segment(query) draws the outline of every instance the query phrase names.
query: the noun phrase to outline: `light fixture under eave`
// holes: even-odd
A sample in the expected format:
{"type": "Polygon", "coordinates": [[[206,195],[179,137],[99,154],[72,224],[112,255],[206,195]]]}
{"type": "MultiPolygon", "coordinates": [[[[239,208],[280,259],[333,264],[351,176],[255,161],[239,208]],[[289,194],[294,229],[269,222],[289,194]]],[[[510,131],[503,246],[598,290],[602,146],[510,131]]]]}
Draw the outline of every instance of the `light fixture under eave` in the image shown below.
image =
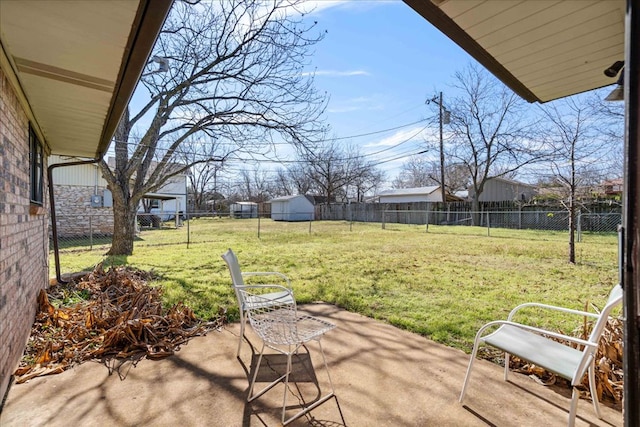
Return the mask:
{"type": "Polygon", "coordinates": [[[617,85],[614,89],[604,100],[607,101],[624,101],[624,61],[616,61],[612,66],[605,70],[604,69],[604,74],[609,77],[613,77],[618,76],[617,85]]]}
{"type": "Polygon", "coordinates": [[[613,90],[608,96],[603,99],[606,101],[624,101],[624,86],[619,84],[613,90]]]}

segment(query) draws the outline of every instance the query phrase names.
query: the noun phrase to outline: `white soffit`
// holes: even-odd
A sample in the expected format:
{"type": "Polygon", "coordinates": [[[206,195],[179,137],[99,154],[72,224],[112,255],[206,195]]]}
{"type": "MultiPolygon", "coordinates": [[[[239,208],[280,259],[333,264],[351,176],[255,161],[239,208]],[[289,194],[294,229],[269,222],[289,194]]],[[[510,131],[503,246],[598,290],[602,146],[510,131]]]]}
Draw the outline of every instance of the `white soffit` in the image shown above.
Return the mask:
{"type": "MultiPolygon", "coordinates": [[[[0,39],[36,120],[53,154],[94,157],[110,135],[105,136],[105,128],[113,113],[114,101],[124,95],[128,99],[129,93],[121,93],[122,69],[129,59],[130,49],[134,48],[131,39],[140,20],[140,7],[144,0],[92,0],[88,1],[66,0],[30,0],[26,1],[0,1],[0,39]]],[[[151,37],[155,40],[162,19],[151,37]]],[[[167,1],[161,1],[163,7],[168,11],[167,1]]],[[[150,47],[143,53],[148,54],[150,47]]]]}
{"type": "Polygon", "coordinates": [[[410,6],[464,49],[520,95],[531,102],[535,101],[544,102],[615,83],[617,79],[604,76],[603,71],[616,61],[624,59],[624,32],[625,0],[564,0],[560,1],[528,0],[521,1],[511,0],[404,0],[410,6]]]}

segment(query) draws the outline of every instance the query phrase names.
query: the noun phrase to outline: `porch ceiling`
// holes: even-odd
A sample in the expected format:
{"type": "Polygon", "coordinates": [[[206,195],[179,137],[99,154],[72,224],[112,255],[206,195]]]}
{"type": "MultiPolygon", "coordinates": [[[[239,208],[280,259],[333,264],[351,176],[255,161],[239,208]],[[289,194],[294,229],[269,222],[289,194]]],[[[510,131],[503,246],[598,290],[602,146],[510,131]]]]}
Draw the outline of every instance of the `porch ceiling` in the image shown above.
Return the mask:
{"type": "Polygon", "coordinates": [[[93,157],[102,155],[107,149],[116,126],[133,91],[173,0],[94,0],[88,1],[66,0],[0,1],[0,42],[42,133],[53,154],[93,157]]]}
{"type": "Polygon", "coordinates": [[[616,79],[604,76],[603,71],[616,61],[624,59],[624,38],[625,0],[598,1],[574,0],[551,1],[485,0],[403,0],[412,8],[460,46],[519,95],[530,102],[544,102],[616,83],[616,79]]]}

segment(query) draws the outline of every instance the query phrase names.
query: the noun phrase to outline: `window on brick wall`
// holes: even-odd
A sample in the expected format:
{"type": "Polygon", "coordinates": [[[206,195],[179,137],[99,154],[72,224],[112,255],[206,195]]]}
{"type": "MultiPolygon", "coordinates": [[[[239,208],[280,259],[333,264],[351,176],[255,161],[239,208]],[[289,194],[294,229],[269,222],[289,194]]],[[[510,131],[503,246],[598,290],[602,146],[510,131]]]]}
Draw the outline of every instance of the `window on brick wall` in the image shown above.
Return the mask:
{"type": "Polygon", "coordinates": [[[30,156],[30,198],[31,202],[39,205],[43,205],[43,169],[44,165],[43,160],[43,150],[42,145],[34,131],[30,125],[29,132],[30,156]]]}

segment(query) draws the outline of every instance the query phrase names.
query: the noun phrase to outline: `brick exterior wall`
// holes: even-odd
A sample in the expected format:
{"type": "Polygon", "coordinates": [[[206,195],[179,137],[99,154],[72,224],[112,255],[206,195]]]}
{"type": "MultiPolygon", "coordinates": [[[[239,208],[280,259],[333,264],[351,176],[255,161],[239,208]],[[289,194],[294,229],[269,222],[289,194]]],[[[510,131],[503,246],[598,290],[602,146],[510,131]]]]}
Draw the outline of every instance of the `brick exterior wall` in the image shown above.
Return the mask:
{"type": "Polygon", "coordinates": [[[2,69],[0,69],[0,401],[6,393],[10,379],[22,355],[36,313],[38,291],[48,285],[48,213],[46,201],[46,192],[47,185],[45,181],[45,209],[35,215],[30,215],[29,138],[29,122],[20,102],[2,69]]]}
{"type": "MultiPolygon", "coordinates": [[[[70,237],[96,235],[106,235],[111,236],[113,233],[113,209],[110,207],[101,207],[99,208],[91,207],[91,197],[94,193],[94,187],[85,186],[63,185],[56,184],[54,187],[54,193],[56,208],[57,230],[59,238],[70,237]]],[[[98,194],[103,194],[104,188],[98,187],[98,194]]]]}

